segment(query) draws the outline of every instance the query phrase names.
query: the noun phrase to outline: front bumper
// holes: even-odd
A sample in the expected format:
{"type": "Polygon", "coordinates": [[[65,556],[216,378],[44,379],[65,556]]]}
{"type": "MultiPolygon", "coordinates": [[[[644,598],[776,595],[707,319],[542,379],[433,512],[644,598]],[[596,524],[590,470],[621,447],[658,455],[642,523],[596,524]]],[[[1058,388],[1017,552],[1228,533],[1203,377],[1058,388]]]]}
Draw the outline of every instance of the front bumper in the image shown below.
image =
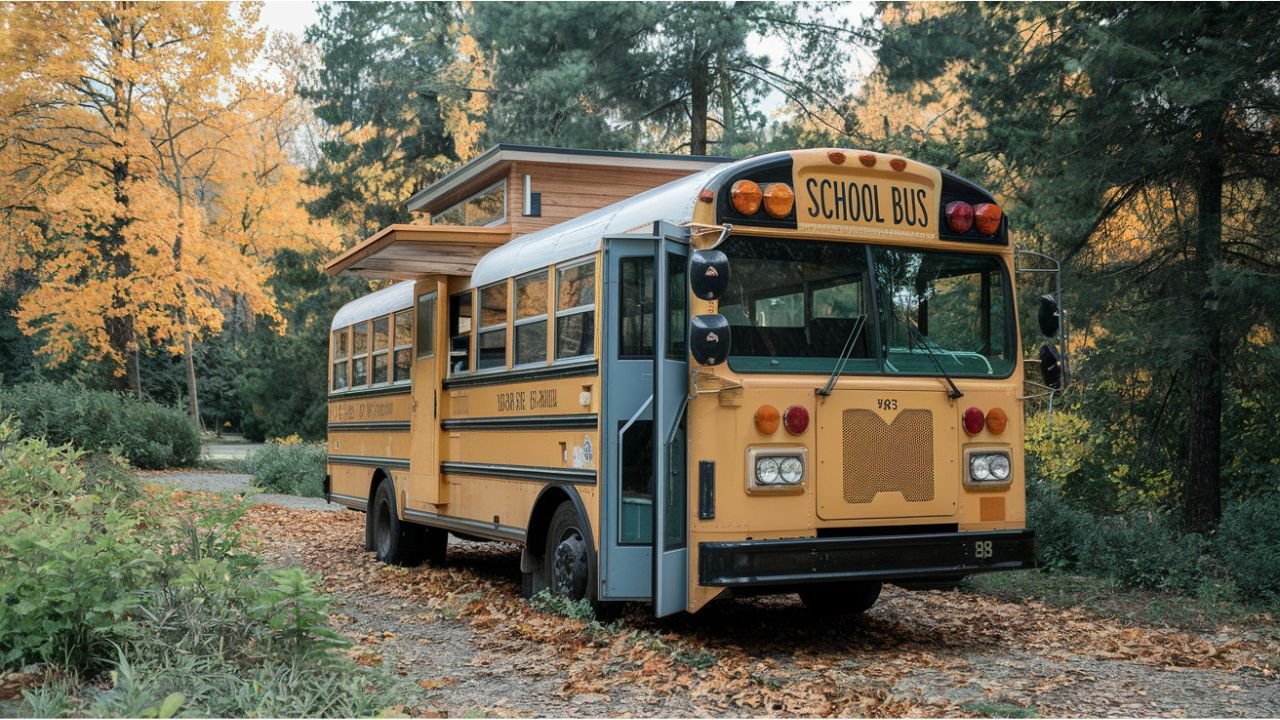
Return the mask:
{"type": "Polygon", "coordinates": [[[954,578],[975,573],[1034,568],[1034,533],[1029,530],[936,533],[909,535],[816,538],[699,543],[699,585],[716,587],[739,587],[789,585],[852,580],[924,580],[938,578],[954,578]]]}

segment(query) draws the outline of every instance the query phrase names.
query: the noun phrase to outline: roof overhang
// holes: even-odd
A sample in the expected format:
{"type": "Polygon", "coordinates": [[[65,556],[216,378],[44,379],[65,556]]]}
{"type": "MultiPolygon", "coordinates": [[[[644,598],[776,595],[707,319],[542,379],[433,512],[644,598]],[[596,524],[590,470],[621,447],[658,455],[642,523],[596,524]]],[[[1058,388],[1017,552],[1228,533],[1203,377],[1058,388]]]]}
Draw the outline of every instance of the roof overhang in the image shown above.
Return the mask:
{"type": "Polygon", "coordinates": [[[510,225],[491,227],[427,226],[396,224],[385,228],[328,263],[325,268],[331,277],[345,271],[367,277],[381,279],[412,279],[429,275],[469,276],[480,258],[493,249],[512,240],[510,225]]]}
{"type": "Polygon", "coordinates": [[[443,203],[451,204],[464,199],[504,174],[500,167],[513,162],[530,162],[609,167],[627,167],[686,171],[690,173],[731,162],[732,158],[713,156],[698,156],[618,151],[608,151],[505,144],[499,144],[490,148],[479,156],[411,196],[405,203],[410,212],[418,212],[443,203]]]}

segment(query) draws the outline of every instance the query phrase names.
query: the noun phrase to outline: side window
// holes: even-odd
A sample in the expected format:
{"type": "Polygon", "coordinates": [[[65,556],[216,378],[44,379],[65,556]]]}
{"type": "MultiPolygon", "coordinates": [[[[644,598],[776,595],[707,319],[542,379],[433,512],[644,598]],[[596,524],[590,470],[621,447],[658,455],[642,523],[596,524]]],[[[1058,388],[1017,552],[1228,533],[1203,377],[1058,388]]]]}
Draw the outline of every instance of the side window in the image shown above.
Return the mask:
{"type": "MultiPolygon", "coordinates": [[[[417,358],[434,356],[436,308],[437,293],[430,293],[418,296],[416,306],[416,336],[417,358]]],[[[411,321],[408,310],[397,315],[397,342],[411,343],[409,328],[411,321]],[[404,340],[400,340],[400,324],[402,316],[405,322],[404,340]]]]}
{"type": "Polygon", "coordinates": [[[480,290],[480,320],[477,338],[477,370],[506,367],[506,330],[508,289],[506,280],[480,290]]]}
{"type": "Polygon", "coordinates": [[[655,334],[654,324],[654,280],[653,259],[649,257],[629,257],[620,259],[620,282],[621,288],[619,357],[624,358],[652,358],[655,334]]]}
{"type": "Polygon", "coordinates": [[[546,359],[547,338],[548,272],[545,270],[515,279],[514,365],[544,363],[546,359]]]}
{"type": "Polygon", "coordinates": [[[594,354],[595,314],[594,303],[595,289],[594,259],[570,267],[557,267],[556,360],[588,356],[594,354]]]}
{"type": "Polygon", "coordinates": [[[411,376],[413,349],[413,335],[414,325],[413,312],[409,310],[399,311],[394,315],[393,366],[393,382],[399,382],[409,380],[411,376]]]}
{"type": "Polygon", "coordinates": [[[332,384],[332,390],[341,390],[348,387],[348,368],[350,352],[349,343],[349,328],[344,328],[332,333],[333,351],[332,384]]]}
{"type": "Polygon", "coordinates": [[[371,322],[373,330],[372,335],[373,344],[372,363],[372,372],[369,384],[384,384],[389,381],[390,339],[390,316],[384,316],[375,319],[371,322]]]}
{"type": "Polygon", "coordinates": [[[352,327],[353,338],[352,343],[352,368],[351,387],[365,386],[368,382],[368,355],[369,343],[367,322],[361,322],[352,327]]]}
{"type": "Polygon", "coordinates": [[[451,373],[468,372],[471,367],[472,294],[470,290],[450,297],[450,354],[449,361],[451,373]]]}

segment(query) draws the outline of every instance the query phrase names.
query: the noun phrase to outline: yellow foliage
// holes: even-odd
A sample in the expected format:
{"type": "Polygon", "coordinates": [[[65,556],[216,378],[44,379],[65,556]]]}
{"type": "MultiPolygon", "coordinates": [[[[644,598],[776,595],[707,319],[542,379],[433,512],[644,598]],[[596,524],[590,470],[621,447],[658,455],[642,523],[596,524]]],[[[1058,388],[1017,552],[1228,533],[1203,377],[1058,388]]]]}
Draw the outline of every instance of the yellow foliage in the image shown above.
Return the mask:
{"type": "Polygon", "coordinates": [[[315,196],[290,154],[305,112],[287,85],[245,80],[265,40],[257,29],[257,4],[193,3],[41,3],[0,5],[0,138],[0,197],[14,199],[0,209],[0,276],[19,267],[34,272],[39,285],[23,298],[17,316],[22,331],[40,336],[43,353],[54,364],[76,356],[107,359],[121,369],[129,352],[146,343],[181,353],[185,339],[219,331],[232,299],[255,314],[280,319],[275,300],[267,286],[273,255],[284,249],[334,248],[338,230],[308,217],[303,204],[315,196]],[[124,321],[129,338],[110,337],[108,319],[124,321]]]}
{"type": "Polygon", "coordinates": [[[1055,409],[1051,419],[1046,411],[1027,415],[1025,429],[1025,452],[1035,459],[1044,478],[1060,489],[1072,475],[1080,470],[1085,460],[1092,451],[1092,445],[1089,421],[1081,414],[1067,410],[1055,409]]]}

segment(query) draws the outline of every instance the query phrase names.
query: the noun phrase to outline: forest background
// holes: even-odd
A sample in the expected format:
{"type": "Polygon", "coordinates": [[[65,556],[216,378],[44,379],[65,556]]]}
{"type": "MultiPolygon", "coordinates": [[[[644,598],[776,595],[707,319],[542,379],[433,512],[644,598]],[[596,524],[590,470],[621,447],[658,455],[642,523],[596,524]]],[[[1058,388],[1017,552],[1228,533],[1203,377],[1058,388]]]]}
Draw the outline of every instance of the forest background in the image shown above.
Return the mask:
{"type": "MultiPolygon", "coordinates": [[[[360,279],[326,277],[323,262],[388,224],[409,221],[403,200],[497,142],[745,157],[778,149],[835,145],[897,153],[953,170],[991,188],[1009,215],[1016,244],[1061,258],[1072,333],[1073,384],[1055,403],[1051,426],[1042,405],[1028,405],[1033,511],[1046,563],[1083,564],[1098,518],[1129,518],[1116,531],[1138,543],[1155,533],[1168,540],[1144,572],[1144,584],[1170,584],[1168,564],[1229,515],[1237,526],[1280,532],[1279,354],[1275,340],[1280,282],[1280,7],[1267,4],[877,4],[868,18],[853,23],[832,3],[325,3],[302,39],[264,34],[254,3],[0,4],[0,382],[4,388],[50,382],[132,393],[182,410],[207,431],[237,430],[250,438],[324,438],[327,323],[338,306],[375,287],[360,279]],[[751,52],[757,38],[778,37],[788,50],[778,59],[751,52]]],[[[1031,283],[1022,294],[1025,308],[1046,288],[1031,283]]]]}

